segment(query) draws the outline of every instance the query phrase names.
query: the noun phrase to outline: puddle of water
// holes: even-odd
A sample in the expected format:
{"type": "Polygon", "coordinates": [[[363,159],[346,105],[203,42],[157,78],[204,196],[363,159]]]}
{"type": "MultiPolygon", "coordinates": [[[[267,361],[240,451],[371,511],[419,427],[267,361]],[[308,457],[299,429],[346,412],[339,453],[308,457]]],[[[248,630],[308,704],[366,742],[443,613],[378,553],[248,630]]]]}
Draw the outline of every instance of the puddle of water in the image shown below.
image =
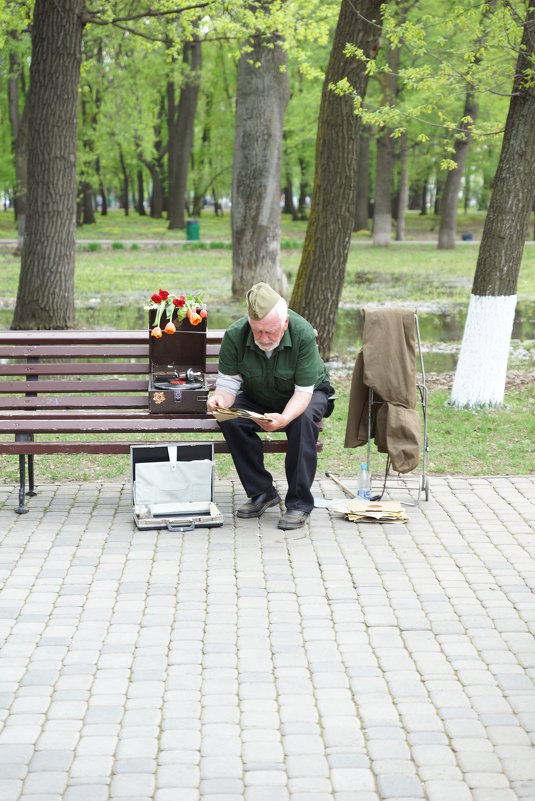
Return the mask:
{"type": "MultiPolygon", "coordinates": [[[[417,310],[425,371],[441,373],[455,370],[466,314],[466,306],[441,304],[424,304],[417,310]]],[[[91,300],[85,305],[78,305],[76,311],[77,327],[94,329],[110,327],[121,329],[142,329],[147,323],[146,312],[138,305],[120,307],[109,302],[102,302],[91,300]]],[[[535,301],[518,302],[513,328],[509,362],[509,369],[531,369],[535,364],[535,301]]],[[[358,307],[348,308],[339,309],[332,347],[333,361],[352,364],[361,345],[362,329],[362,317],[358,307]]],[[[214,329],[223,329],[242,314],[240,309],[231,307],[209,312],[209,326],[214,329]]],[[[8,328],[12,318],[12,310],[2,309],[0,313],[0,327],[8,328]]]]}

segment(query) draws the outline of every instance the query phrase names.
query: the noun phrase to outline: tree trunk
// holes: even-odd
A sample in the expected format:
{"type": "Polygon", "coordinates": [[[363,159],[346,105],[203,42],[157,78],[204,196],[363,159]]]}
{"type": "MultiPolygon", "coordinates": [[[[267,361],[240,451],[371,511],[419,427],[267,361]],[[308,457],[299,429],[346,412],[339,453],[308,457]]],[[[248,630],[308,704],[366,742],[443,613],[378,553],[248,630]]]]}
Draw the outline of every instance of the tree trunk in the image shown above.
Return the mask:
{"type": "Polygon", "coordinates": [[[129,179],[128,172],[124,158],[122,149],[123,148],[119,147],[120,162],[123,178],[122,193],[122,202],[125,214],[125,216],[129,216],[129,179]]]}
{"type": "MultiPolygon", "coordinates": [[[[385,128],[379,136],[377,142],[377,150],[374,211],[373,226],[373,246],[388,247],[391,241],[392,217],[392,178],[395,142],[391,135],[393,131],[389,128],[385,128]]],[[[384,92],[385,90],[384,105],[394,105],[398,91],[398,79],[401,54],[400,46],[389,48],[387,59],[388,71],[385,79],[384,92]]],[[[400,6],[399,19],[400,25],[406,18],[407,14],[406,5],[402,2],[400,6]]]]}
{"type": "Polygon", "coordinates": [[[300,180],[300,189],[298,203],[298,219],[302,220],[306,220],[308,215],[307,199],[309,196],[309,184],[306,175],[307,173],[305,160],[301,157],[299,158],[300,180]]]}
{"type": "Polygon", "coordinates": [[[360,98],[364,99],[368,80],[365,62],[346,57],[343,52],[348,42],[354,44],[370,57],[374,56],[380,29],[375,20],[380,20],[381,0],[342,0],[340,12],[322,91],[317,131],[314,185],[310,216],[299,268],[291,300],[291,307],[309,320],[318,331],[319,347],[324,359],[329,357],[339,301],[342,291],[354,217],[359,146],[360,118],[354,114],[353,98],[348,95],[339,97],[328,87],[346,77],[360,98]]]}
{"type": "Polygon", "coordinates": [[[8,100],[15,164],[15,177],[14,200],[15,212],[18,228],[17,252],[21,253],[23,247],[26,217],[26,201],[28,145],[27,105],[25,104],[22,117],[20,113],[19,86],[21,74],[20,58],[17,53],[11,52],[9,56],[8,100]]]}
{"type": "Polygon", "coordinates": [[[478,110],[478,104],[470,90],[466,95],[462,121],[460,127],[464,132],[456,137],[453,159],[457,165],[455,169],[448,172],[441,199],[440,210],[440,224],[438,238],[438,249],[454,249],[456,242],[456,228],[460,189],[471,140],[471,129],[477,120],[478,110]],[[472,119],[471,123],[463,122],[468,116],[472,119]]]}
{"type": "Polygon", "coordinates": [[[293,199],[293,188],[291,178],[287,175],[286,183],[284,189],[284,213],[291,215],[292,221],[297,221],[298,219],[297,211],[293,199]]]}
{"type": "Polygon", "coordinates": [[[12,329],[44,329],[73,327],[74,321],[74,264],[76,241],[76,137],[84,0],[65,0],[60,4],[42,0],[36,0],[33,13],[32,48],[28,102],[28,172],[26,232],[22,254],[19,286],[12,329]]]}
{"type": "Polygon", "coordinates": [[[500,156],[488,213],[485,221],[462,343],[450,401],[457,406],[469,406],[503,404],[509,348],[515,309],[517,283],[535,190],[535,88],[533,84],[533,57],[535,53],[535,0],[529,0],[500,156]]]}
{"type": "Polygon", "coordinates": [[[373,225],[373,245],[377,247],[389,247],[391,240],[392,216],[391,186],[392,182],[393,150],[394,141],[390,136],[390,129],[385,129],[377,139],[377,152],[375,186],[375,195],[373,225]]]}
{"type": "Polygon", "coordinates": [[[421,189],[421,207],[420,216],[424,216],[427,215],[427,209],[428,187],[428,179],[426,178],[423,183],[421,189]]]}
{"type": "Polygon", "coordinates": [[[101,173],[100,159],[97,155],[95,163],[96,167],[95,167],[98,178],[99,190],[101,201],[101,206],[100,210],[102,216],[106,216],[108,211],[108,205],[106,189],[105,189],[101,173]]]}
{"type": "Polygon", "coordinates": [[[162,183],[160,173],[156,164],[145,163],[151,174],[152,182],[152,189],[150,205],[150,216],[153,218],[158,219],[162,218],[164,209],[164,199],[162,183]]]}
{"type": "Polygon", "coordinates": [[[362,230],[368,230],[369,226],[369,193],[370,175],[369,162],[370,140],[370,132],[369,127],[362,127],[360,133],[358,163],[356,186],[356,193],[355,216],[353,230],[356,232],[362,230]]]}
{"type": "Polygon", "coordinates": [[[236,94],[236,113],[233,161],[231,222],[233,275],[232,292],[234,296],[243,296],[251,285],[262,279],[283,295],[287,289],[280,261],[281,215],[281,157],[284,114],[289,97],[289,87],[285,53],[277,41],[266,42],[256,36],[251,43],[252,51],[241,55],[238,67],[236,94]]]}
{"type": "MultiPolygon", "coordinates": [[[[438,239],[438,249],[454,249],[456,242],[456,228],[458,207],[461,184],[471,142],[472,130],[476,123],[479,109],[479,104],[474,93],[474,84],[467,80],[465,102],[462,118],[459,126],[460,130],[455,139],[453,160],[457,165],[455,169],[448,172],[441,199],[440,214],[441,215],[438,239]]],[[[474,57],[473,64],[479,64],[481,60],[487,35],[483,31],[478,37],[474,45],[474,57]]],[[[483,24],[496,5],[496,0],[490,0],[483,8],[482,19],[483,24]]]]}
{"type": "Polygon", "coordinates": [[[402,132],[400,139],[400,152],[399,150],[400,166],[399,189],[397,204],[396,225],[396,241],[404,241],[405,235],[405,225],[406,213],[408,202],[408,180],[407,137],[406,132],[402,132]]]}
{"type": "Polygon", "coordinates": [[[146,214],[144,203],[144,188],[143,173],[141,169],[138,169],[137,173],[138,193],[138,202],[137,211],[140,216],[145,216],[146,214]]]}
{"type": "Polygon", "coordinates": [[[82,225],[95,224],[96,222],[93,205],[93,191],[90,183],[82,180],[80,190],[81,195],[82,219],[82,225]]]}
{"type": "Polygon", "coordinates": [[[184,43],[183,52],[183,63],[188,71],[184,75],[178,104],[176,108],[174,102],[174,87],[171,83],[168,87],[169,150],[168,175],[169,184],[168,193],[168,207],[169,229],[185,229],[185,200],[187,185],[188,167],[193,145],[194,126],[199,90],[202,55],[200,40],[184,43]]]}

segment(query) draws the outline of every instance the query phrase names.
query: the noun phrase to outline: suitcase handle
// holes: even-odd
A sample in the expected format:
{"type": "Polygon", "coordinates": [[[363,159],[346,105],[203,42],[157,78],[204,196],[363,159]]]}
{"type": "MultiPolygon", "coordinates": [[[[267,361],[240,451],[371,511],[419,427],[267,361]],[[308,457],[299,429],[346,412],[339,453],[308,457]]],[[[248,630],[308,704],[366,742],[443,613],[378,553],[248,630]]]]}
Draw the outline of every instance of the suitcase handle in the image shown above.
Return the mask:
{"type": "Polygon", "coordinates": [[[168,520],[167,525],[167,530],[174,533],[179,532],[185,532],[194,530],[195,526],[194,522],[190,520],[190,523],[186,525],[178,524],[174,524],[168,520]]]}

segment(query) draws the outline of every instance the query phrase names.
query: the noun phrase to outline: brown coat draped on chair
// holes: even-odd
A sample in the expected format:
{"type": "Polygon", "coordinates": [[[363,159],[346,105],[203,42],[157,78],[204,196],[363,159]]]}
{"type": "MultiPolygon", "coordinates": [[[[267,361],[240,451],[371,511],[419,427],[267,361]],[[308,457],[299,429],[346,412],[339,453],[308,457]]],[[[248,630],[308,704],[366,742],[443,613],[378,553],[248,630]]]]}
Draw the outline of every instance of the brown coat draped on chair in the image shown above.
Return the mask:
{"type": "Polygon", "coordinates": [[[394,308],[362,309],[364,320],[362,347],[358,352],[352,379],[344,447],[349,448],[368,444],[368,400],[370,387],[374,392],[370,437],[374,438],[378,451],[389,454],[394,471],[401,473],[409,472],[418,466],[422,436],[421,419],[416,410],[416,357],[415,314],[413,310],[394,308]]]}

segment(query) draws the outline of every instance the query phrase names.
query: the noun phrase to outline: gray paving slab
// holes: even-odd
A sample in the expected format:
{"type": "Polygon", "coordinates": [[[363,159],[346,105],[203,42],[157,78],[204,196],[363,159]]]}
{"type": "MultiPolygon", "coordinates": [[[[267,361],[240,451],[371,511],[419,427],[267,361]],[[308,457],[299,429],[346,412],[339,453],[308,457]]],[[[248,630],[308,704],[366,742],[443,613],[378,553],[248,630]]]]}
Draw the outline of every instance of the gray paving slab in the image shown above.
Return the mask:
{"type": "MultiPolygon", "coordinates": [[[[535,476],[493,477],[431,477],[431,500],[407,508],[407,524],[353,524],[326,508],[315,509],[306,528],[291,533],[277,530],[278,509],[269,509],[260,520],[239,521],[233,512],[245,499],[238,481],[218,480],[215,491],[225,515],[224,527],[191,532],[137,531],[131,518],[129,485],[121,483],[77,483],[39,487],[26,515],[16,516],[17,488],[0,484],[0,801],[147,801],[408,801],[524,801],[535,798],[535,476]]],[[[316,496],[340,498],[340,489],[322,477],[313,488],[316,496]]]]}

